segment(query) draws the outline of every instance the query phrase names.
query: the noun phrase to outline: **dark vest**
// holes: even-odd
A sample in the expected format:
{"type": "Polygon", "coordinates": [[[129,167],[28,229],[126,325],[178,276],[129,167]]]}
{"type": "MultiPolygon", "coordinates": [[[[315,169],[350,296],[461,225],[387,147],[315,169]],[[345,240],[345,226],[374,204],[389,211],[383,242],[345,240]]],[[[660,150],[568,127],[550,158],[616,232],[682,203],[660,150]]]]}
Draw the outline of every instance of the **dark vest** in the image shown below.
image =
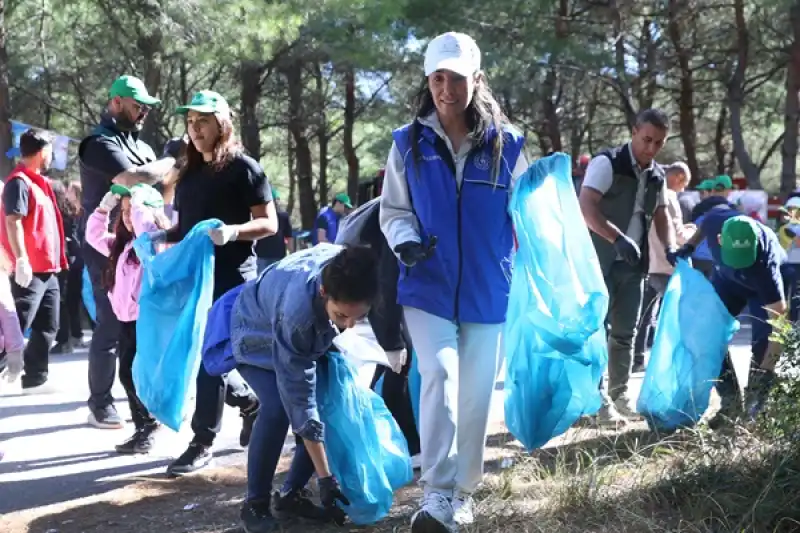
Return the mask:
{"type": "Polygon", "coordinates": [[[104,115],[99,125],[93,130],[91,134],[82,140],[78,148],[80,174],[83,192],[83,199],[82,203],[86,218],[96,209],[102,198],[109,189],[114,175],[109,175],[108,172],[84,157],[84,152],[87,145],[101,136],[119,147],[133,166],[140,166],[156,160],[156,156],[151,147],[143,141],[139,140],[136,134],[122,132],[117,129],[113,119],[104,115]]]}
{"type": "MultiPolygon", "coordinates": [[[[84,157],[86,146],[101,137],[119,146],[122,151],[133,166],[140,166],[156,160],[156,156],[152,148],[143,141],[135,134],[122,132],[116,128],[114,119],[104,114],[99,125],[93,130],[91,134],[82,140],[78,149],[80,175],[82,187],[82,198],[83,214],[80,222],[80,226],[84,232],[88,218],[98,206],[103,197],[109,190],[115,175],[109,174],[108,170],[102,168],[95,162],[84,157]]],[[[90,272],[93,284],[100,284],[102,272],[107,262],[106,258],[84,242],[83,255],[90,272]]],[[[115,219],[115,212],[111,219],[115,219]]]]}
{"type": "MultiPolygon", "coordinates": [[[[611,162],[613,173],[613,182],[611,188],[604,194],[600,203],[600,211],[608,220],[623,232],[627,230],[634,212],[638,183],[638,179],[630,149],[625,145],[602,151],[596,155],[607,157],[611,162]]],[[[646,187],[644,201],[644,228],[640,245],[642,259],[640,265],[643,274],[647,273],[649,267],[648,234],[660,194],[665,184],[665,175],[662,167],[655,163],[651,170],[646,171],[645,181],[646,187]]],[[[590,232],[603,273],[606,277],[617,257],[613,244],[593,232],[590,232]]]]}

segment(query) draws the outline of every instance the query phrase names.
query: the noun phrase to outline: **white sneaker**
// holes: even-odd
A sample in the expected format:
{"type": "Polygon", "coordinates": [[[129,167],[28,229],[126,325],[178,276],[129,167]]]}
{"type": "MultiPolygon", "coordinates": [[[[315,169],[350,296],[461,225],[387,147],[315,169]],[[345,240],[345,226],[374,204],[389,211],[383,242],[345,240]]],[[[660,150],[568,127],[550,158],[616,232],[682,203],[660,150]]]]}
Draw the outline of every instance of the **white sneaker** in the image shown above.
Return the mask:
{"type": "Polygon", "coordinates": [[[643,419],[641,415],[635,411],[630,400],[625,394],[614,400],[614,405],[618,413],[625,418],[631,420],[636,420],[643,419]]]}
{"type": "Polygon", "coordinates": [[[411,460],[412,468],[415,470],[420,470],[421,468],[421,454],[417,454],[413,456],[412,455],[411,460]]]}
{"type": "Polygon", "coordinates": [[[421,503],[420,509],[412,516],[411,523],[411,533],[457,533],[458,527],[453,519],[453,508],[449,500],[441,494],[432,493],[425,496],[421,503]]]}
{"type": "Polygon", "coordinates": [[[457,492],[452,501],[454,522],[461,526],[474,524],[474,501],[471,495],[465,494],[461,494],[457,492]]]}

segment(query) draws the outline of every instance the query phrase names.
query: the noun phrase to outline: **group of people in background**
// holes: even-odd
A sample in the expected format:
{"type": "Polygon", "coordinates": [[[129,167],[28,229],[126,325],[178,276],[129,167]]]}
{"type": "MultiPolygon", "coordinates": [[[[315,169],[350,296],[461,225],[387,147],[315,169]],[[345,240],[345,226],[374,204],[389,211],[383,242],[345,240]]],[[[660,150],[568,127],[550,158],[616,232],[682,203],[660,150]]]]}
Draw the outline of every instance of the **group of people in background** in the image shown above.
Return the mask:
{"type": "MultiPolygon", "coordinates": [[[[138,299],[143,269],[131,242],[145,233],[160,250],[179,242],[200,222],[217,218],[223,225],[208,232],[215,247],[213,304],[206,333],[235,361],[230,372],[212,376],[202,364],[198,370],[191,443],[167,468],[176,477],[209,466],[225,404],[238,409],[242,419],[240,445],[249,446],[247,495],[240,514],[246,533],[276,531],[283,515],[343,523],[345,497],[329,467],[315,390],[316,374],[337,334],[368,318],[392,366],[383,370],[383,394],[421,468],[422,501],[410,520],[412,533],[449,533],[475,521],[473,496],[482,480],[491,401],[502,360],[514,238],[508,207],[511,190],[528,168],[523,136],[504,115],[481,68],[481,51],[470,36],[452,32],[440,35],[427,45],[414,116],[392,134],[382,193],[355,243],[336,244],[344,217],[354,206],[347,194],[339,194],[318,215],[312,233],[313,248],[293,253],[291,222],[258,162],[246,155],[236,137],[229,105],[221,94],[203,89],[175,111],[186,120],[187,136],[169,141],[160,157],[138,135],[151,109],[161,104],[136,77],[122,76],[113,83],[100,123],[79,145],[81,183],[64,188],[43,177],[52,157],[51,142],[39,131],[24,133],[20,145],[23,160],[6,181],[3,196],[2,245],[8,260],[0,284],[0,307],[7,313],[11,294],[18,326],[10,335],[2,313],[6,365],[17,374],[24,358],[23,387],[36,387],[46,382],[51,345],[63,354],[80,344],[80,280],[86,264],[96,307],[96,322],[89,350],[89,423],[104,430],[124,427],[110,392],[118,370],[130,407],[135,432],[116,448],[121,453],[145,453],[151,449],[160,425],[138,398],[131,370],[136,353],[138,299]],[[294,458],[284,485],[273,493],[273,480],[288,429],[298,438],[294,458]],[[419,428],[411,411],[407,376],[414,357],[421,376],[419,428]],[[321,504],[312,500],[305,487],[316,473],[321,504]],[[24,356],[21,330],[31,329],[24,356]]],[[[773,231],[729,205],[723,193],[731,180],[715,179],[687,221],[677,196],[692,179],[686,164],[659,165],[655,160],[669,133],[669,118],[657,109],[639,112],[630,141],[581,162],[579,200],[607,284],[609,365],[599,422],[616,426],[638,416],[630,403],[628,384],[632,371],[641,369],[661,297],[678,259],[696,257],[731,313],[737,316],[746,305],[785,312],[785,252],[773,231]]],[[[753,367],[769,381],[774,353],[763,346],[753,367]]],[[[795,204],[787,206],[792,247],[800,230],[795,204]]]]}

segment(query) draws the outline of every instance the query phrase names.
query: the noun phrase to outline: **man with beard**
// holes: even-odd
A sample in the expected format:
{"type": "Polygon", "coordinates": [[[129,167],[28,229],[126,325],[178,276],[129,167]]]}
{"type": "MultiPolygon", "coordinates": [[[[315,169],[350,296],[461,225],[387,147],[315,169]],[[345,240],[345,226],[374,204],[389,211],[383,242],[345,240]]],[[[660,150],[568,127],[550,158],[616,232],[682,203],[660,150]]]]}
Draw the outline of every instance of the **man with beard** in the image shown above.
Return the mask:
{"type": "MultiPolygon", "coordinates": [[[[84,217],[88,217],[97,207],[112,183],[130,186],[140,182],[154,185],[175,165],[177,154],[181,148],[180,143],[171,143],[169,155],[157,160],[152,148],[138,137],[151,106],[160,105],[160,100],[150,96],[142,81],[132,76],[121,76],[113,83],[109,93],[109,101],[98,126],[78,146],[83,197],[82,201],[84,217]]],[[[89,350],[90,424],[102,429],[118,429],[124,426],[114,406],[111,393],[116,371],[116,355],[114,351],[117,343],[119,324],[113,312],[102,279],[108,260],[89,245],[83,244],[83,256],[90,275],[96,307],[97,323],[89,350]]]]}
{"type": "Polygon", "coordinates": [[[22,330],[31,329],[29,341],[24,350],[24,374],[22,378],[22,388],[40,387],[47,381],[50,349],[59,327],[60,298],[58,273],[69,268],[63,246],[64,233],[62,220],[50,182],[42,174],[52,163],[52,141],[48,134],[35,130],[30,130],[21,135],[20,142],[21,162],[8,177],[3,191],[0,212],[3,222],[0,226],[0,243],[5,254],[14,262],[14,273],[11,277],[11,289],[22,330]]]}

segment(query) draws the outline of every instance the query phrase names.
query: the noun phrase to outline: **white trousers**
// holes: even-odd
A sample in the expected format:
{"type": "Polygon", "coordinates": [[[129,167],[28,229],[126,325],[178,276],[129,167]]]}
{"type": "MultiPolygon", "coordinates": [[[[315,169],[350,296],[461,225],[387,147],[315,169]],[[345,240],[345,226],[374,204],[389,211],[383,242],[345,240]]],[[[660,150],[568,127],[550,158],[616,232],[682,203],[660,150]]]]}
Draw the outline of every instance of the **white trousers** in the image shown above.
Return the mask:
{"type": "Polygon", "coordinates": [[[420,419],[421,456],[422,476],[420,482],[426,494],[434,492],[451,498],[455,491],[467,494],[473,493],[482,480],[485,448],[492,397],[502,358],[502,340],[503,324],[454,323],[415,308],[404,307],[405,319],[417,358],[421,379],[420,419]]]}

